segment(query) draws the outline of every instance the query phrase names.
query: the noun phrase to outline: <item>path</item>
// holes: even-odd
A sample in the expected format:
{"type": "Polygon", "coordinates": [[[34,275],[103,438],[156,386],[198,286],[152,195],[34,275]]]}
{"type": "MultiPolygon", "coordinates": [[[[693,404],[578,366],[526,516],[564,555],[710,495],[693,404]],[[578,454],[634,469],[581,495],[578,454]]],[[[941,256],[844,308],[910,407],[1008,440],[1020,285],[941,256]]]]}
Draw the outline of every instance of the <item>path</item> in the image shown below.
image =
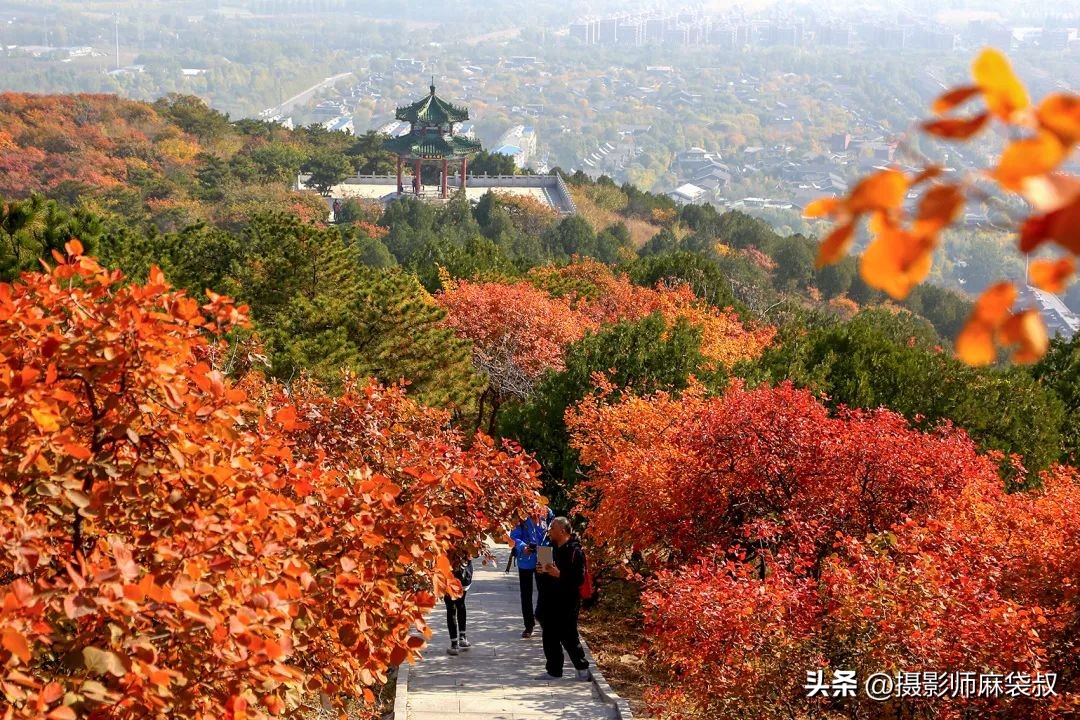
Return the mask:
{"type": "Polygon", "coordinates": [[[497,548],[495,565],[475,563],[474,582],[467,596],[468,634],[472,647],[455,658],[446,654],[448,639],[444,606],[440,604],[428,619],[434,634],[424,658],[408,669],[408,678],[399,685],[399,700],[403,689],[407,689],[404,716],[398,711],[396,720],[605,720],[618,717],[614,707],[601,701],[595,684],[575,681],[573,667],[567,661],[565,678],[550,681],[538,678],[544,673],[544,661],[539,630],[531,639],[521,639],[522,624],[516,568],[504,575],[508,550],[497,548]]]}
{"type": "Polygon", "coordinates": [[[317,92],[333,85],[339,81],[353,75],[352,71],[341,73],[324,79],[305,90],[288,99],[278,106],[264,110],[258,117],[269,117],[281,115],[287,115],[295,105],[306,101],[317,92]]]}

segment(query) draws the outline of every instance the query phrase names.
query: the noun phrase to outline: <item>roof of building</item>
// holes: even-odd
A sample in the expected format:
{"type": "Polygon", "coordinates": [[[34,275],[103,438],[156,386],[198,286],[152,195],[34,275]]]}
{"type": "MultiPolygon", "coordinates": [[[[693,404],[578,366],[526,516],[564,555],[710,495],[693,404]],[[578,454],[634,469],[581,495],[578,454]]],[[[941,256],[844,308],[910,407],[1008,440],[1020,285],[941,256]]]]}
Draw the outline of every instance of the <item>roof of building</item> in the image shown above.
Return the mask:
{"type": "Polygon", "coordinates": [[[461,122],[469,119],[468,109],[456,106],[439,98],[435,93],[435,86],[433,81],[428,96],[410,105],[397,108],[395,115],[396,119],[413,123],[430,124],[447,124],[453,122],[461,122]]]}
{"type": "Polygon", "coordinates": [[[680,186],[673,191],[668,193],[669,197],[679,198],[692,201],[700,197],[706,193],[704,189],[691,183],[687,183],[680,186]]]}
{"type": "Polygon", "coordinates": [[[491,151],[492,154],[510,155],[511,156],[519,154],[522,150],[519,146],[509,144],[505,144],[496,148],[491,151]]]}
{"type": "Polygon", "coordinates": [[[454,158],[467,157],[481,150],[481,142],[458,135],[451,136],[434,132],[408,134],[386,140],[383,147],[387,150],[401,157],[422,158],[454,158]]]}

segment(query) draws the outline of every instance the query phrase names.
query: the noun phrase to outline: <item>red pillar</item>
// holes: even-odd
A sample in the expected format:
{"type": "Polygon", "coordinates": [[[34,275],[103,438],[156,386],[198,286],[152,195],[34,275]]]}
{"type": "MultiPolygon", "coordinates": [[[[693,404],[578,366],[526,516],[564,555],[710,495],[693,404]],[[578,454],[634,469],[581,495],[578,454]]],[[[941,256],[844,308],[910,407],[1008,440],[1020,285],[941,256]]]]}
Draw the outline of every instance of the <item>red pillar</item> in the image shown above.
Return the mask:
{"type": "Polygon", "coordinates": [[[442,183],[441,194],[443,199],[448,198],[448,161],[445,157],[443,160],[442,177],[442,183]]]}
{"type": "Polygon", "coordinates": [[[416,195],[419,195],[421,190],[421,160],[417,159],[415,162],[414,173],[414,191],[416,195]]]}
{"type": "Polygon", "coordinates": [[[463,191],[466,187],[467,165],[467,158],[462,158],[461,179],[461,188],[463,191]]]}
{"type": "Polygon", "coordinates": [[[402,194],[403,192],[402,165],[403,167],[402,159],[399,155],[397,158],[397,167],[396,171],[397,177],[397,190],[398,194],[402,194]]]}

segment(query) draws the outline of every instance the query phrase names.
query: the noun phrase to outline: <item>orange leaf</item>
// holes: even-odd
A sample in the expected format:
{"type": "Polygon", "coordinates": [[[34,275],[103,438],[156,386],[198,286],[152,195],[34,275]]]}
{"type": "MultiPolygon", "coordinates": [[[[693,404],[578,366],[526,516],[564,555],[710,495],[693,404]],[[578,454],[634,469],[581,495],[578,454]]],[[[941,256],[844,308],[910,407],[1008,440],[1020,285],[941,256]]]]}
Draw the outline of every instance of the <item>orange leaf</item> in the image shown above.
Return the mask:
{"type": "Polygon", "coordinates": [[[83,255],[84,252],[84,248],[81,242],[77,239],[72,239],[65,244],[65,251],[70,256],[77,257],[83,255]]]}
{"type": "Polygon", "coordinates": [[[63,687],[58,683],[54,681],[49,683],[43,688],[39,694],[40,699],[49,704],[53,703],[63,697],[65,693],[63,687]]]}
{"type": "Polygon", "coordinates": [[[262,701],[272,715],[280,715],[286,708],[286,704],[282,699],[275,695],[264,696],[262,701]]]}
{"type": "Polygon", "coordinates": [[[835,228],[820,244],[815,264],[817,268],[834,263],[846,255],[850,247],[854,233],[854,223],[849,222],[835,228]]]}
{"type": "Polygon", "coordinates": [[[296,411],[294,407],[290,406],[284,406],[275,412],[274,417],[281,426],[287,431],[293,430],[296,426],[296,411]]]}
{"type": "Polygon", "coordinates": [[[914,236],[900,229],[885,228],[871,243],[861,257],[860,275],[869,286],[885,291],[895,299],[904,299],[913,288],[925,279],[931,269],[934,241],[914,236]]]}
{"type": "Polygon", "coordinates": [[[934,136],[946,139],[965,140],[978,133],[986,124],[989,118],[989,114],[985,112],[969,118],[946,118],[924,122],[921,126],[924,131],[934,136]]]}
{"type": "Polygon", "coordinates": [[[31,658],[31,651],[26,639],[21,633],[11,628],[5,628],[0,639],[0,644],[25,664],[29,662],[31,658]]]}
{"type": "Polygon", "coordinates": [[[972,313],[972,319],[993,329],[1001,325],[1008,317],[1011,309],[1017,298],[1017,292],[1015,286],[1008,282],[1000,282],[986,289],[978,299],[972,313]]]}
{"type": "Polygon", "coordinates": [[[841,203],[839,199],[835,197],[826,197],[812,200],[804,209],[803,216],[809,218],[822,217],[832,215],[841,207],[841,203]]]}
{"type": "Polygon", "coordinates": [[[993,176],[1004,188],[1020,191],[1021,181],[1028,177],[1046,174],[1056,168],[1066,158],[1066,149],[1054,134],[1047,132],[1041,132],[1036,136],[1015,141],[1006,147],[1002,154],[998,168],[993,172],[993,176]]]}
{"type": "Polygon", "coordinates": [[[1016,314],[1011,317],[1001,326],[1001,339],[1003,344],[1009,346],[1017,346],[1017,350],[1012,354],[1013,362],[1024,363],[1034,362],[1044,356],[1048,348],[1049,340],[1047,330],[1039,314],[1035,311],[1029,309],[1016,314]]]}
{"type": "Polygon", "coordinates": [[[63,446],[64,451],[69,455],[79,460],[87,460],[92,457],[90,449],[83,445],[68,443],[63,446]]]}
{"type": "Polygon", "coordinates": [[[939,114],[945,113],[975,96],[981,92],[981,88],[977,86],[962,86],[948,91],[937,98],[932,105],[932,111],[939,114]]]}
{"type": "Polygon", "coordinates": [[[1080,96],[1072,94],[1056,93],[1047,96],[1037,108],[1037,118],[1041,126],[1058,137],[1062,143],[1069,145],[1080,142],[1080,96]]]}
{"type": "Polygon", "coordinates": [[[1003,120],[1008,121],[1016,111],[1022,110],[1028,107],[1029,101],[1026,90],[1013,72],[1006,57],[998,51],[987,47],[976,59],[973,64],[973,78],[982,91],[987,105],[991,113],[1003,120]]]}
{"type": "Polygon", "coordinates": [[[46,715],[47,720],[76,720],[77,716],[74,710],[69,706],[63,705],[55,708],[46,715]]]}
{"type": "Polygon", "coordinates": [[[149,673],[148,678],[151,683],[159,687],[168,687],[171,683],[171,678],[168,672],[161,670],[154,670],[149,673]]]}
{"type": "Polygon", "coordinates": [[[957,337],[955,342],[956,354],[965,363],[975,366],[981,366],[991,364],[996,358],[996,352],[993,341],[993,329],[971,317],[957,337]]]}
{"type": "Polygon", "coordinates": [[[958,186],[952,185],[937,185],[928,190],[920,200],[917,213],[916,234],[925,235],[936,233],[949,225],[954,221],[964,204],[964,195],[958,186]]]}
{"type": "Polygon", "coordinates": [[[1075,259],[1071,257],[1063,257],[1056,260],[1035,260],[1030,263],[1029,274],[1032,284],[1041,289],[1053,293],[1063,293],[1068,279],[1075,273],[1076,267],[1075,259]]]}
{"type": "Polygon", "coordinates": [[[264,651],[269,660],[276,661],[285,655],[284,651],[280,643],[272,639],[265,640],[264,651]]]}
{"type": "Polygon", "coordinates": [[[854,214],[859,214],[876,210],[891,210],[898,209],[902,204],[908,188],[908,183],[904,174],[896,170],[888,169],[869,176],[858,183],[850,194],[847,203],[849,211],[854,214]]]}

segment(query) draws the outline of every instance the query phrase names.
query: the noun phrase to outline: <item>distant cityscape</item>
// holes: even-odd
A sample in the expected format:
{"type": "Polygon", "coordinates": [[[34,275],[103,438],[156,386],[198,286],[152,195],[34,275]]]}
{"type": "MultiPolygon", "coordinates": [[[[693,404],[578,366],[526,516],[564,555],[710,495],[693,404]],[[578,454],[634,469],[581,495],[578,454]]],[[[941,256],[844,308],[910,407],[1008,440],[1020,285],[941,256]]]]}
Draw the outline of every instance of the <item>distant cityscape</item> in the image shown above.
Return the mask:
{"type": "Polygon", "coordinates": [[[648,44],[680,46],[705,45],[731,50],[749,47],[809,47],[814,46],[947,51],[989,45],[1007,50],[1019,45],[1029,45],[1046,50],[1065,50],[1078,41],[1076,28],[1068,27],[1023,28],[1006,26],[998,21],[975,20],[960,32],[945,28],[928,18],[900,18],[899,22],[878,20],[855,21],[844,18],[818,18],[811,21],[792,19],[749,19],[740,15],[717,16],[698,11],[667,12],[653,11],[585,17],[568,25],[569,37],[585,45],[611,45],[640,46],[648,44]]]}

